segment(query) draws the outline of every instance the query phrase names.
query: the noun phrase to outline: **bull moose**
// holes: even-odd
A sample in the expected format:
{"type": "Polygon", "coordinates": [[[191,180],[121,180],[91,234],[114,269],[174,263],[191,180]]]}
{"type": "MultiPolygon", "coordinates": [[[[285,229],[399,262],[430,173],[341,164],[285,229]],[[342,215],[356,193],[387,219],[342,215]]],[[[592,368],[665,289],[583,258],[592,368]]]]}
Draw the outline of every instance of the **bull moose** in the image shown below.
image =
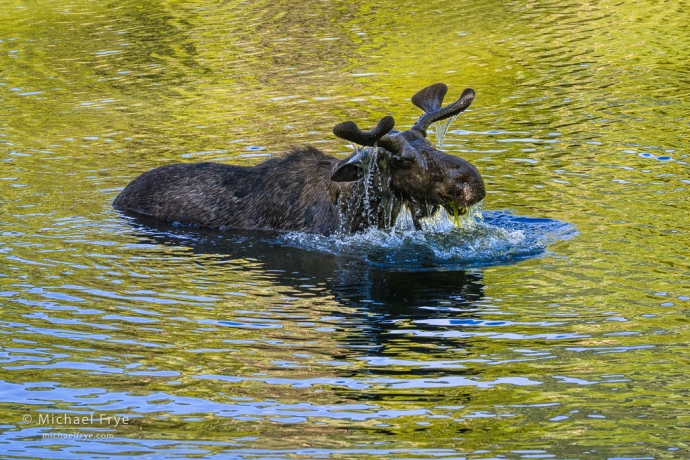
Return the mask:
{"type": "Polygon", "coordinates": [[[482,177],[474,166],[465,160],[439,151],[426,139],[426,130],[432,123],[458,115],[470,105],[475,95],[472,89],[465,89],[457,101],[443,108],[442,103],[448,89],[444,83],[437,83],[418,92],[412,98],[412,103],[425,112],[408,131],[394,130],[394,118],[386,115],[371,131],[363,132],[353,121],[343,122],[334,127],[333,134],[358,145],[353,154],[343,160],[325,154],[313,147],[299,147],[279,158],[271,159],[251,168],[210,162],[168,165],[151,170],[134,179],[113,201],[114,209],[153,217],[166,222],[204,227],[308,232],[328,235],[336,233],[355,233],[371,228],[390,229],[404,205],[410,213],[415,227],[420,228],[420,219],[430,216],[441,207],[455,215],[483,199],[486,194],[482,177]]]}

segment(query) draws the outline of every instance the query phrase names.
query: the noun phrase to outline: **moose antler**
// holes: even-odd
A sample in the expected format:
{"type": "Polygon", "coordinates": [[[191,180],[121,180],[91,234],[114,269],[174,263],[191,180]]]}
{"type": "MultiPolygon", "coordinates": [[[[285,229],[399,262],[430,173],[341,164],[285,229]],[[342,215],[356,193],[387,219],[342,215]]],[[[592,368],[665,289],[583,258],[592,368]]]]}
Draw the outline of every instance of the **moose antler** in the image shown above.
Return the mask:
{"type": "Polygon", "coordinates": [[[338,137],[363,146],[373,147],[384,136],[392,130],[395,124],[394,118],[390,116],[384,116],[373,129],[367,132],[362,132],[355,122],[349,121],[340,123],[333,128],[333,133],[338,137]]]}
{"type": "Polygon", "coordinates": [[[420,133],[426,138],[426,129],[434,122],[449,118],[457,115],[469,107],[475,96],[474,90],[470,88],[465,89],[459,99],[448,106],[442,107],[442,101],[448,90],[447,86],[442,83],[437,83],[421,90],[412,97],[412,103],[426,112],[421,116],[411,129],[420,133]]]}
{"type": "Polygon", "coordinates": [[[446,83],[436,83],[438,84],[431,85],[417,92],[411,99],[412,103],[427,113],[433,112],[439,109],[448,90],[446,83]]]}

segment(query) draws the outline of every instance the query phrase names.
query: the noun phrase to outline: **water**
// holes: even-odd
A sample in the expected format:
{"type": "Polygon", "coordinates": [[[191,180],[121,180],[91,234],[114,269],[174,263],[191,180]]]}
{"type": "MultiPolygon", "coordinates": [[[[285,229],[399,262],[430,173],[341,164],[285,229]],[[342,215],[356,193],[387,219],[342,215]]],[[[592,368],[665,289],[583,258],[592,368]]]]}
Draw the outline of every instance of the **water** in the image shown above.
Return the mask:
{"type": "Polygon", "coordinates": [[[689,8],[686,3],[446,2],[205,2],[0,2],[0,451],[5,458],[87,458],[116,456],[250,458],[689,458],[690,398],[687,382],[690,297],[688,187],[689,8]],[[203,231],[122,217],[109,204],[131,179],[151,168],[175,162],[216,161],[251,166],[306,142],[342,159],[351,151],[330,133],[335,124],[349,119],[370,127],[386,114],[394,115],[399,129],[409,128],[421,113],[408,100],[417,90],[441,80],[449,85],[448,101],[470,86],[478,93],[473,105],[448,128],[443,149],[477,165],[487,184],[482,214],[453,227],[446,216],[435,216],[423,232],[404,227],[337,240],[301,235],[203,231]],[[65,415],[87,417],[86,423],[65,423],[65,415]]]}
{"type": "Polygon", "coordinates": [[[437,146],[438,149],[443,150],[444,145],[445,137],[450,126],[457,118],[457,115],[449,118],[434,123],[434,130],[437,146]]]}
{"type": "Polygon", "coordinates": [[[345,259],[349,259],[349,263],[370,265],[394,271],[413,271],[458,269],[505,263],[516,260],[540,255],[545,252],[548,243],[573,237],[577,232],[572,226],[558,221],[514,216],[505,212],[489,212],[483,216],[480,205],[475,205],[458,223],[442,209],[430,217],[422,220],[422,230],[414,230],[410,213],[406,209],[399,215],[394,228],[389,231],[374,229],[359,234],[331,237],[293,232],[277,239],[281,244],[329,254],[345,259]]]}

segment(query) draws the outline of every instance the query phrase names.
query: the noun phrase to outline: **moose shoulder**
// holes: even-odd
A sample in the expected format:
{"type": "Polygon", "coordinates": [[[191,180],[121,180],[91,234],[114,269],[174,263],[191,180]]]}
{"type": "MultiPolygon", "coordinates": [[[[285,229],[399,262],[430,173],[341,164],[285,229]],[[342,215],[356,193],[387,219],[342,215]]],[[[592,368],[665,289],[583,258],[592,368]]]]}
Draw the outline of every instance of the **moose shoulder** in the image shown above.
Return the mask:
{"type": "Polygon", "coordinates": [[[475,93],[468,88],[455,103],[441,107],[448,86],[440,83],[428,87],[414,95],[411,101],[425,112],[411,129],[403,132],[395,130],[393,117],[385,117],[370,132],[363,132],[352,122],[341,123],[333,129],[335,135],[359,145],[353,154],[344,160],[329,156],[312,147],[297,148],[281,158],[272,159],[253,167],[242,167],[215,163],[175,164],[154,169],[133,180],[118,196],[113,203],[115,209],[153,217],[164,221],[205,227],[310,232],[328,235],[336,232],[353,233],[372,227],[385,229],[392,227],[403,205],[409,210],[417,227],[421,218],[429,216],[442,205],[452,214],[454,210],[466,208],[482,200],[485,195],[483,180],[475,167],[463,159],[436,150],[426,138],[426,129],[434,122],[458,115],[470,105],[475,93]]]}

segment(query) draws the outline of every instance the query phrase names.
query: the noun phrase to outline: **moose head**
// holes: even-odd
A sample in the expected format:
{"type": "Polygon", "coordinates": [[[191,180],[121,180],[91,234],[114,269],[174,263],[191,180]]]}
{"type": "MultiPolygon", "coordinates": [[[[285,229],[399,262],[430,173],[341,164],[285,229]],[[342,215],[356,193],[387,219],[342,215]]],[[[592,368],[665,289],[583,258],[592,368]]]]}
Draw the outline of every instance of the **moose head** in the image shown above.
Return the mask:
{"type": "Polygon", "coordinates": [[[386,178],[377,178],[379,190],[383,187],[389,190],[398,204],[393,211],[396,216],[401,204],[406,205],[411,213],[416,227],[419,227],[418,219],[432,214],[442,205],[450,215],[466,212],[467,208],[481,201],[486,195],[483,180],[477,169],[467,161],[435,149],[427,138],[427,129],[432,123],[456,116],[470,106],[476,92],[467,88],[456,102],[443,107],[442,103],[448,89],[444,83],[437,83],[418,92],[412,98],[412,103],[425,112],[408,131],[394,130],[395,120],[389,116],[383,117],[372,131],[364,132],[352,121],[337,124],[332,131],[336,136],[364,147],[358,149],[334,171],[331,180],[335,182],[348,182],[361,180],[371,169],[371,164],[375,162],[378,172],[386,178]]]}

